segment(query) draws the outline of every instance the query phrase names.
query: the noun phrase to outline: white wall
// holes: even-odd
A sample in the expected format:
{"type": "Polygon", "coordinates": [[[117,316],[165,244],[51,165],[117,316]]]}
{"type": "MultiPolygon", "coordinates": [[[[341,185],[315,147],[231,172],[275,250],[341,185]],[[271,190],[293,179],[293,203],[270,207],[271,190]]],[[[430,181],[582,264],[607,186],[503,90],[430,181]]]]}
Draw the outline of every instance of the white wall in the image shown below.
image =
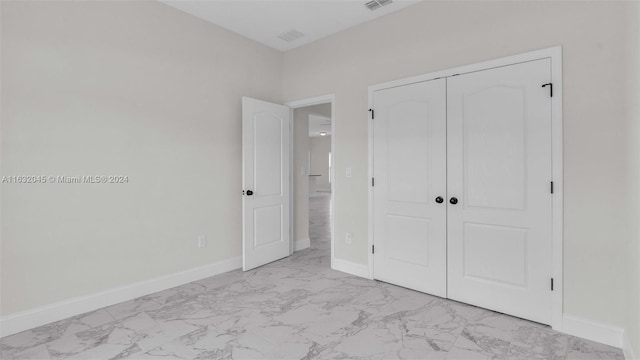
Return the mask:
{"type": "Polygon", "coordinates": [[[157,2],[2,2],[1,35],[2,69],[1,122],[2,175],[128,175],[128,184],[2,184],[1,274],[2,292],[0,314],[4,315],[231,258],[241,256],[241,96],[248,96],[281,103],[283,54],[157,2]],[[208,236],[208,247],[198,250],[195,240],[200,233],[208,236]]]}
{"type": "Polygon", "coordinates": [[[330,180],[328,156],[331,151],[331,136],[322,136],[320,137],[313,137],[309,138],[309,144],[311,164],[311,173],[315,175],[321,175],[316,177],[316,191],[330,191],[330,180]]]}
{"type": "Polygon", "coordinates": [[[606,324],[624,326],[628,313],[626,299],[626,251],[633,234],[630,212],[638,198],[630,195],[636,186],[627,181],[637,172],[637,164],[628,163],[628,150],[636,146],[637,138],[627,139],[628,132],[637,128],[628,111],[629,107],[637,105],[638,93],[630,93],[625,84],[637,83],[638,78],[628,76],[637,72],[637,58],[627,56],[636,48],[637,32],[631,32],[631,26],[640,22],[635,3],[627,2],[424,2],[284,54],[284,99],[293,100],[328,93],[336,93],[336,135],[335,254],[337,258],[361,264],[367,264],[367,87],[373,84],[495,58],[559,45],[563,45],[564,103],[565,226],[564,231],[564,304],[566,313],[606,324]],[[351,246],[344,242],[345,232],[354,234],[351,246]],[[352,178],[344,178],[344,167],[353,167],[352,178]]]}

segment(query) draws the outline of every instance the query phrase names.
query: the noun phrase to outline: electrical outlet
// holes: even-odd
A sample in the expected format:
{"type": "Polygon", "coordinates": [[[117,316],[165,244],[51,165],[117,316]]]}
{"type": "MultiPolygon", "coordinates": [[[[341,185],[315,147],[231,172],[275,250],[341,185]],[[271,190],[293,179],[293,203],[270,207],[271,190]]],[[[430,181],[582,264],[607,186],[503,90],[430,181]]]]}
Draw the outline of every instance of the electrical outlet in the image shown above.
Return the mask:
{"type": "Polygon", "coordinates": [[[352,234],[348,232],[345,235],[345,243],[349,245],[352,243],[352,234]]]}
{"type": "Polygon", "coordinates": [[[198,248],[202,248],[206,247],[206,235],[199,235],[197,240],[197,244],[198,248]]]}

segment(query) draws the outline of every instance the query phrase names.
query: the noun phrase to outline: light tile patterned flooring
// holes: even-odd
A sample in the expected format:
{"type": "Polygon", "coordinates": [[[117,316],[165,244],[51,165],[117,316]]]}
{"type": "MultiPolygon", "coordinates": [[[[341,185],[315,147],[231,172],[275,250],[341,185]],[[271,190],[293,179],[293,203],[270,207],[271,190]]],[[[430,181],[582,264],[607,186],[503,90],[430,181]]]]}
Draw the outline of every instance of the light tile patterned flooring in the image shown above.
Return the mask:
{"type": "Polygon", "coordinates": [[[383,283],[347,275],[330,269],[328,193],[316,193],[310,198],[311,248],[249,272],[235,271],[188,284],[13,335],[1,339],[1,359],[358,359],[624,359],[620,350],[556,332],[545,326],[475,307],[383,283]]]}

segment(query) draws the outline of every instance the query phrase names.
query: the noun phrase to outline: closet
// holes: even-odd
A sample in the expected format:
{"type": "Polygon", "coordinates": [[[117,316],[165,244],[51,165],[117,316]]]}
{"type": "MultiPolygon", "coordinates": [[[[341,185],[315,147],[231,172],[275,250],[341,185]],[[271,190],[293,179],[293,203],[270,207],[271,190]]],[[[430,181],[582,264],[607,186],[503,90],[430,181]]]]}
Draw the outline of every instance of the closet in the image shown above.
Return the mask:
{"type": "Polygon", "coordinates": [[[373,277],[382,281],[547,324],[552,321],[552,268],[553,250],[552,227],[552,125],[551,58],[543,58],[519,63],[379,89],[372,92],[372,182],[373,277]]]}

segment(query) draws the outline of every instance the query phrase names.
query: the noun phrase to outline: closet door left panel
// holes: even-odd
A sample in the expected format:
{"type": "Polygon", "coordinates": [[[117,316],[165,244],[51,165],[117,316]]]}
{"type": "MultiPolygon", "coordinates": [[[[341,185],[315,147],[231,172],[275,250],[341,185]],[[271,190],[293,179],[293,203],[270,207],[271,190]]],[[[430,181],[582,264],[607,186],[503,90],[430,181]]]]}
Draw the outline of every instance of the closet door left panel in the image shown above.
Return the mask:
{"type": "Polygon", "coordinates": [[[375,91],[373,95],[375,114],[373,129],[374,143],[374,166],[373,208],[374,216],[373,233],[375,250],[374,255],[374,278],[383,281],[439,296],[446,297],[446,204],[440,200],[446,198],[446,83],[444,78],[375,91]]]}

